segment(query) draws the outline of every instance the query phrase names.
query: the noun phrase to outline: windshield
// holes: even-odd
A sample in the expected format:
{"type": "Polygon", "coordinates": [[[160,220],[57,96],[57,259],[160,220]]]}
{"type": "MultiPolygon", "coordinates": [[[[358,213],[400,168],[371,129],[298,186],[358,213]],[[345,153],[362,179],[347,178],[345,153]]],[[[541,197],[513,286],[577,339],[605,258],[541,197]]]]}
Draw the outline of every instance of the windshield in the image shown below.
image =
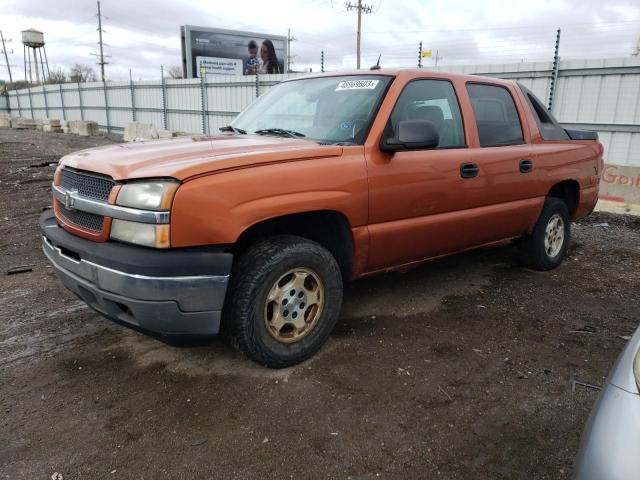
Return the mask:
{"type": "Polygon", "coordinates": [[[280,83],[273,87],[239,115],[231,124],[234,129],[251,133],[294,136],[299,138],[303,137],[323,143],[345,143],[362,144],[391,77],[376,75],[356,75],[302,79],[280,83]]]}

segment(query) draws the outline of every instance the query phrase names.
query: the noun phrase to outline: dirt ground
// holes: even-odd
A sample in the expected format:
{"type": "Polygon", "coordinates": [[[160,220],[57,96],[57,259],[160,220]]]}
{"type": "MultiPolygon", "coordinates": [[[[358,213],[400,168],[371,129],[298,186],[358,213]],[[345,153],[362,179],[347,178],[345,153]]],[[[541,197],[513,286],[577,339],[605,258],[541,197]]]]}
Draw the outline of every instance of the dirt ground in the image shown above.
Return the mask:
{"type": "Polygon", "coordinates": [[[170,346],[115,324],[95,314],[62,287],[43,258],[36,223],[40,212],[50,204],[50,181],[57,159],[67,152],[117,141],[106,137],[86,138],[26,131],[0,130],[0,465],[0,479],[48,479],[58,472],[65,479],[250,478],[425,479],[569,479],[583,426],[599,392],[570,384],[573,379],[600,385],[638,322],[640,273],[640,218],[598,213],[574,225],[570,257],[558,270],[542,274],[517,267],[513,246],[450,257],[404,273],[391,273],[348,285],[343,315],[327,347],[312,360],[291,369],[272,371],[255,365],[221,342],[189,348],[170,346]],[[5,275],[11,267],[31,267],[29,272],[5,275]]]}

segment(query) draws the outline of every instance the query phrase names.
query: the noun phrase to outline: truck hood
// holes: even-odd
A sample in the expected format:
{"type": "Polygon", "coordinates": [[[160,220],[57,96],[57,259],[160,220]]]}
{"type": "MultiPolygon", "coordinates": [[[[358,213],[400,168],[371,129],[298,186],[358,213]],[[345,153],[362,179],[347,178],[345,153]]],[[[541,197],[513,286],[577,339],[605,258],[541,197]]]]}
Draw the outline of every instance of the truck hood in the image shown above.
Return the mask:
{"type": "Polygon", "coordinates": [[[342,147],[335,145],[322,145],[310,140],[253,135],[226,134],[222,135],[178,137],[174,139],[143,142],[124,143],[84,150],[67,155],[59,163],[73,168],[105,174],[116,180],[169,177],[181,180],[204,174],[256,165],[313,158],[323,158],[342,155],[342,147]]]}

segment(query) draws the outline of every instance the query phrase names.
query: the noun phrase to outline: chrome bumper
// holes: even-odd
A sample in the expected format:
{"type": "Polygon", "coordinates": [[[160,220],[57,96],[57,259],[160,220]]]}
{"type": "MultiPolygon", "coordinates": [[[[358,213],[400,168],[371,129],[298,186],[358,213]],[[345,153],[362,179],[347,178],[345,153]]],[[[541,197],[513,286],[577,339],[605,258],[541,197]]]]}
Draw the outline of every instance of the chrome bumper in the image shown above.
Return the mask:
{"type": "Polygon", "coordinates": [[[67,255],[43,235],[43,252],[66,287],[75,293],[92,308],[107,317],[151,331],[163,334],[196,334],[205,335],[218,333],[223,305],[229,276],[186,276],[164,277],[137,275],[116,270],[82,259],[77,259],[67,255]]]}

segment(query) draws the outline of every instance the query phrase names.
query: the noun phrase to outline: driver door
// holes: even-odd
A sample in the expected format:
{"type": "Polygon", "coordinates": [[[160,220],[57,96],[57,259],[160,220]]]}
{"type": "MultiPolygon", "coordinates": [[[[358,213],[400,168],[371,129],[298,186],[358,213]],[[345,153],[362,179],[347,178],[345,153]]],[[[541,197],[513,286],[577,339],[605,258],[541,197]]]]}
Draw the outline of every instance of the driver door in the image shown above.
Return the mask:
{"type": "Polygon", "coordinates": [[[377,151],[367,158],[370,190],[369,200],[370,212],[369,232],[370,238],[368,271],[374,271],[442,255],[463,249],[469,244],[469,233],[466,229],[464,211],[467,204],[461,168],[469,159],[460,109],[453,85],[450,81],[437,79],[418,79],[408,83],[400,94],[385,129],[384,137],[392,136],[398,122],[402,120],[427,120],[433,123],[439,134],[439,146],[433,149],[400,151],[390,154],[377,151]]]}

